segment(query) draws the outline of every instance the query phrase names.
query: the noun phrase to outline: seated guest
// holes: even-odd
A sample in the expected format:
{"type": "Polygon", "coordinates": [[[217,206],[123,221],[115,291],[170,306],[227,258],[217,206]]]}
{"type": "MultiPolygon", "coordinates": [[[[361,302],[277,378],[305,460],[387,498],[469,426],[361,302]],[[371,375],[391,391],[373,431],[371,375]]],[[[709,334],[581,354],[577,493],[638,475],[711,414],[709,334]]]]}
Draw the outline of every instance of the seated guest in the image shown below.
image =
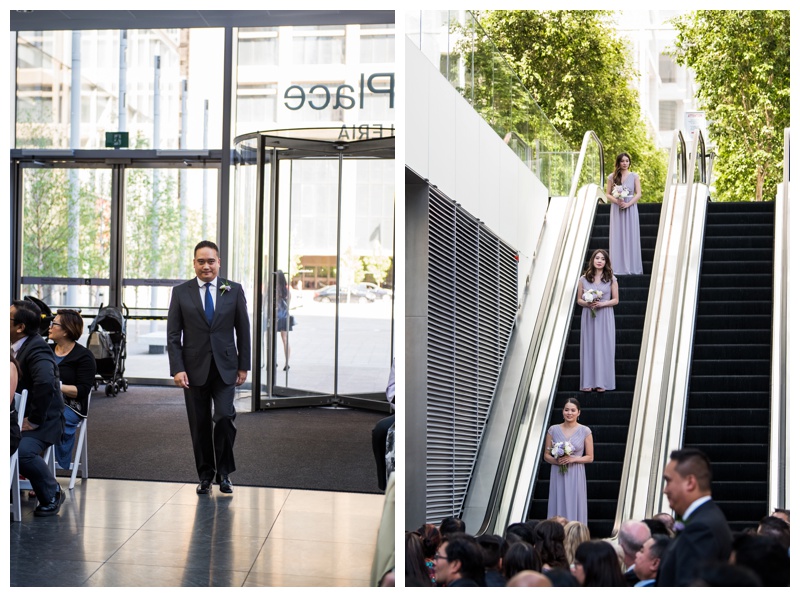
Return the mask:
{"type": "Polygon", "coordinates": [[[77,343],[83,333],[84,323],[82,317],[77,311],[60,308],[50,326],[49,337],[54,343],[53,349],[58,366],[65,405],[64,411],[65,427],[59,443],[55,444],[56,461],[62,469],[69,469],[72,461],[72,454],[77,426],[88,414],[88,398],[94,384],[96,371],[96,362],[92,353],[86,348],[77,343]]]}
{"type": "Polygon", "coordinates": [[[624,577],[628,586],[633,586],[640,580],[634,571],[634,564],[638,553],[644,544],[651,536],[649,527],[643,522],[632,520],[626,520],[621,524],[618,536],[618,543],[622,550],[623,554],[624,577]]]}
{"type": "Polygon", "coordinates": [[[543,569],[557,567],[568,568],[569,566],[564,545],[565,535],[564,527],[560,523],[550,520],[544,520],[537,525],[534,532],[535,536],[535,547],[540,557],[543,569]]]}
{"type": "Polygon", "coordinates": [[[445,537],[435,557],[435,571],[438,584],[448,587],[470,587],[485,586],[484,577],[483,552],[474,537],[461,533],[451,533],[445,537]]]}
{"type": "Polygon", "coordinates": [[[649,528],[651,535],[661,534],[663,535],[672,536],[672,534],[664,523],[660,520],[653,518],[641,520],[649,528]]]}
{"type": "Polygon", "coordinates": [[[457,533],[466,533],[466,524],[459,518],[450,516],[443,519],[439,527],[439,532],[443,540],[448,534],[457,533]]]}
{"type": "Polygon", "coordinates": [[[647,587],[655,585],[661,558],[669,545],[671,540],[667,534],[655,534],[645,541],[641,549],[637,552],[633,568],[636,575],[639,580],[634,586],[639,587],[647,587]]]}
{"type": "MultiPolygon", "coordinates": [[[[387,452],[387,439],[390,429],[395,425],[395,414],[390,415],[390,416],[380,420],[375,426],[372,431],[372,445],[374,457],[375,458],[379,489],[385,491],[388,477],[386,464],[387,452]]],[[[389,379],[386,391],[386,397],[394,410],[395,398],[395,376],[394,361],[393,359],[390,371],[389,379]]],[[[287,332],[280,332],[284,334],[287,332]]]]}
{"type": "Polygon", "coordinates": [[[771,536],[777,539],[782,546],[788,551],[790,547],[790,526],[782,519],[775,516],[768,516],[761,519],[757,532],[758,535],[762,535],[771,536]]]}
{"type": "Polygon", "coordinates": [[[24,300],[15,300],[10,307],[10,334],[11,348],[20,365],[21,375],[16,392],[28,389],[28,394],[18,454],[20,473],[29,480],[39,503],[34,512],[34,516],[52,516],[58,514],[66,496],[42,456],[47,448],[59,441],[64,427],[64,404],[60,388],[59,375],[53,352],[39,333],[41,311],[33,302],[24,300]]]}
{"type": "Polygon", "coordinates": [[[505,540],[509,545],[519,541],[523,541],[533,545],[535,542],[535,536],[534,531],[535,527],[527,523],[520,522],[511,524],[506,528],[505,535],[505,540]]]}
{"type": "Polygon", "coordinates": [[[503,574],[506,580],[509,580],[521,572],[526,571],[540,572],[542,568],[542,564],[539,555],[534,546],[523,541],[519,541],[510,545],[502,561],[503,574]]]}
{"type": "Polygon", "coordinates": [[[10,403],[10,455],[12,456],[17,450],[20,440],[20,430],[18,422],[18,413],[16,409],[15,398],[16,390],[20,375],[18,364],[12,353],[10,360],[10,394],[11,398],[10,403]]]}
{"type": "Polygon", "coordinates": [[[771,516],[779,518],[783,520],[788,524],[790,524],[790,512],[788,509],[776,508],[771,516]]]}
{"type": "Polygon", "coordinates": [[[788,587],[790,582],[790,558],[787,550],[776,537],[765,535],[752,535],[741,533],[736,536],[733,542],[731,558],[731,563],[749,569],[758,576],[761,586],[768,587],[788,587]]]}
{"type": "Polygon", "coordinates": [[[487,587],[501,587],[506,586],[506,577],[503,576],[502,569],[503,560],[507,547],[505,540],[498,535],[486,534],[476,538],[484,554],[485,581],[487,587]]]}
{"type": "Polygon", "coordinates": [[[436,582],[434,568],[434,557],[442,540],[441,535],[437,526],[432,524],[423,524],[417,531],[420,537],[431,586],[435,586],[436,582]]]}
{"type": "Polygon", "coordinates": [[[585,587],[627,587],[616,551],[610,543],[600,540],[593,540],[579,545],[576,551],[573,573],[581,585],[585,587]]]}
{"type": "Polygon", "coordinates": [[[670,537],[674,537],[674,528],[675,520],[673,516],[667,513],[658,513],[653,516],[653,520],[661,521],[667,529],[668,533],[670,537]]]}
{"type": "Polygon", "coordinates": [[[507,586],[512,587],[553,587],[553,584],[547,576],[539,572],[527,570],[526,571],[522,571],[510,579],[507,586]]]}
{"type": "Polygon", "coordinates": [[[406,581],[405,586],[412,586],[416,587],[431,586],[430,579],[423,552],[422,542],[418,533],[414,532],[406,532],[406,539],[405,566],[405,577],[406,581]]]}
{"type": "Polygon", "coordinates": [[[569,521],[564,528],[565,536],[564,545],[568,563],[571,566],[574,562],[574,554],[579,544],[591,540],[589,528],[583,523],[579,521],[569,521]]]}

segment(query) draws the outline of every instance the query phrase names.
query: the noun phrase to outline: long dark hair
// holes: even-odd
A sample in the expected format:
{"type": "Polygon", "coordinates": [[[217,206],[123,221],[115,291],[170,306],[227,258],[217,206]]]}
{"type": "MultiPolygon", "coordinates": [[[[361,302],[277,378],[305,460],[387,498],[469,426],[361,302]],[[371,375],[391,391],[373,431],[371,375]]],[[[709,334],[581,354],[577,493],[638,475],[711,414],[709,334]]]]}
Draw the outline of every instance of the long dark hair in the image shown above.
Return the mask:
{"type": "Polygon", "coordinates": [[[613,279],[613,271],[612,269],[609,255],[607,251],[603,249],[597,249],[592,254],[590,258],[586,269],[583,275],[590,283],[594,282],[595,269],[594,264],[594,260],[597,254],[600,253],[604,256],[606,261],[601,278],[603,282],[611,282],[613,279]]]}
{"type": "Polygon", "coordinates": [[[615,166],[613,176],[613,183],[616,185],[621,185],[622,183],[621,175],[622,171],[620,165],[622,157],[627,157],[629,161],[629,171],[632,164],[631,158],[629,154],[625,152],[621,152],[616,158],[615,162],[615,166]]]}
{"type": "Polygon", "coordinates": [[[542,568],[541,558],[533,545],[523,541],[518,541],[510,546],[503,558],[503,574],[508,581],[518,573],[525,570],[530,570],[540,572],[542,568]]]}
{"type": "Polygon", "coordinates": [[[543,565],[546,564],[552,567],[557,567],[568,568],[569,566],[565,549],[564,544],[565,535],[564,528],[560,523],[550,520],[546,520],[539,523],[536,527],[534,532],[535,536],[535,547],[540,556],[543,565]]]}
{"type": "Polygon", "coordinates": [[[406,579],[414,580],[415,586],[431,586],[431,581],[428,573],[424,555],[422,541],[418,533],[414,532],[406,532],[406,539],[405,562],[405,571],[406,579]]]}
{"type": "Polygon", "coordinates": [[[582,543],[577,547],[574,558],[575,562],[582,565],[585,574],[584,587],[622,587],[626,585],[617,553],[612,545],[603,540],[593,540],[582,543]]]}
{"type": "Polygon", "coordinates": [[[279,300],[283,300],[285,301],[288,297],[288,287],[285,275],[282,270],[276,270],[276,279],[277,295],[279,300]]]}

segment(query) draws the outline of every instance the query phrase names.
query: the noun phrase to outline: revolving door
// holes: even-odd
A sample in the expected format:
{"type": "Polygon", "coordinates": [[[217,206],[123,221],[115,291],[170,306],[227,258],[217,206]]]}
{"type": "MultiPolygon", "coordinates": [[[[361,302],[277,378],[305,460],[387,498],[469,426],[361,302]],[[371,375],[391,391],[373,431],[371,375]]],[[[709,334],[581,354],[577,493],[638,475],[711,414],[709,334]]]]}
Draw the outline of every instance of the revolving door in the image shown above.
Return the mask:
{"type": "Polygon", "coordinates": [[[230,277],[244,286],[251,318],[253,359],[250,381],[240,391],[240,398],[249,393],[253,410],[301,406],[350,406],[388,412],[385,394],[393,353],[394,313],[394,138],[387,129],[358,127],[352,136],[348,127],[262,132],[244,135],[235,140],[235,186],[230,219],[230,277]]]}

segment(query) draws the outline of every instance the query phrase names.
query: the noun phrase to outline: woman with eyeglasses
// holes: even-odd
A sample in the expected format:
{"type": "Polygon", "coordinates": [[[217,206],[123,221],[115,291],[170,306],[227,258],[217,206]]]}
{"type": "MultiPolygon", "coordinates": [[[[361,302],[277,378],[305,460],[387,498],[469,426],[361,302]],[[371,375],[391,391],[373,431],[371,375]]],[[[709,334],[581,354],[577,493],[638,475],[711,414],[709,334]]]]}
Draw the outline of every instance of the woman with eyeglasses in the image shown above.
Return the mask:
{"type": "Polygon", "coordinates": [[[77,343],[83,333],[84,323],[80,314],[76,311],[68,309],[60,309],[51,323],[48,338],[54,342],[53,348],[60,375],[65,406],[64,410],[65,426],[60,442],[54,445],[57,463],[63,469],[70,469],[76,429],[80,421],[88,415],[88,399],[95,382],[96,364],[93,354],[85,347],[77,343]]]}

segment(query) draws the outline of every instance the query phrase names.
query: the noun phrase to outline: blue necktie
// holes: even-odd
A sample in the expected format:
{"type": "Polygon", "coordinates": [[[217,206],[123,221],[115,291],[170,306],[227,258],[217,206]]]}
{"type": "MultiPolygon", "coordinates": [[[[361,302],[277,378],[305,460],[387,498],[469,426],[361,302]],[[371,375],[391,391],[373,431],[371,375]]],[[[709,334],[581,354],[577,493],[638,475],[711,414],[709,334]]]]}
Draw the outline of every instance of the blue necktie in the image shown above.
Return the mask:
{"type": "Polygon", "coordinates": [[[214,312],[214,306],[212,297],[211,292],[211,282],[205,284],[206,291],[205,298],[205,315],[210,326],[213,320],[214,312]]]}

